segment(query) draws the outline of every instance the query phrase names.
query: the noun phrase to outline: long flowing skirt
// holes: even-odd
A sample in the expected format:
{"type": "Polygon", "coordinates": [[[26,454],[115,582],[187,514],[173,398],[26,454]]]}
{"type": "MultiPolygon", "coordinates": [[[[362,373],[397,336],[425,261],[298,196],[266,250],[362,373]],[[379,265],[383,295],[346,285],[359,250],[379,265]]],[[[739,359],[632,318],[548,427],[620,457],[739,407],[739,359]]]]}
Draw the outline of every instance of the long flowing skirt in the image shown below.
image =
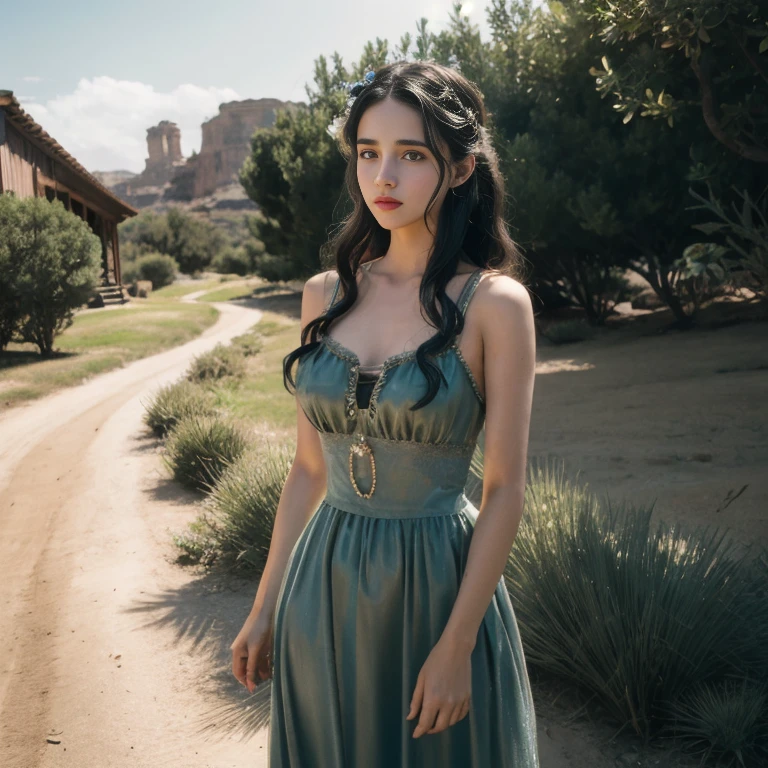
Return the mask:
{"type": "Polygon", "coordinates": [[[485,613],[471,657],[472,685],[470,712],[462,720],[438,733],[412,738],[419,716],[406,720],[420,669],[444,629],[454,605],[463,575],[476,518],[464,511],[419,518],[372,517],[341,510],[324,499],[298,539],[289,559],[277,604],[274,628],[274,661],[269,738],[269,766],[277,768],[538,768],[536,718],[517,622],[502,578],[485,613]]]}

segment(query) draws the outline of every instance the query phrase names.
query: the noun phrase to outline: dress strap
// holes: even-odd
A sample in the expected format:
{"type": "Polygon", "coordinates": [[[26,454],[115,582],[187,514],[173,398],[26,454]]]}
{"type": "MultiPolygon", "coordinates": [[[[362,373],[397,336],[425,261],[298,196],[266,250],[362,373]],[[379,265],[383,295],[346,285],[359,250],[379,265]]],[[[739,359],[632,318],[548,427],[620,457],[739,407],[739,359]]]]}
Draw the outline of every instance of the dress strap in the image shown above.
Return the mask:
{"type": "Polygon", "coordinates": [[[484,273],[484,268],[479,268],[472,273],[465,283],[456,303],[463,316],[466,312],[467,307],[484,273]]]}
{"type": "Polygon", "coordinates": [[[335,301],[339,288],[341,282],[339,277],[337,277],[331,297],[329,301],[325,307],[324,312],[328,312],[328,311],[333,305],[335,301]]]}
{"type": "MultiPolygon", "coordinates": [[[[335,285],[330,299],[325,308],[324,312],[326,312],[332,307],[334,303],[340,287],[341,283],[340,277],[337,277],[335,285]]],[[[366,262],[360,265],[360,269],[369,270],[372,262],[366,262]]]]}

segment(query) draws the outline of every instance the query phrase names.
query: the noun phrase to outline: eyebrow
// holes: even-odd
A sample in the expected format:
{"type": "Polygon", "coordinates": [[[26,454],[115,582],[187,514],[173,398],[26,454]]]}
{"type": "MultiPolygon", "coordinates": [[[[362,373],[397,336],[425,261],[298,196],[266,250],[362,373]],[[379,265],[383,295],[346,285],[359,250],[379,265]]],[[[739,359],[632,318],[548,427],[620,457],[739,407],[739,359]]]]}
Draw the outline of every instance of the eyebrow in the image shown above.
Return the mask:
{"type": "MultiPolygon", "coordinates": [[[[398,146],[419,146],[429,148],[425,142],[419,140],[409,139],[400,139],[393,142],[398,146]]],[[[359,138],[356,144],[374,145],[378,145],[378,143],[375,139],[367,138],[359,138]]]]}

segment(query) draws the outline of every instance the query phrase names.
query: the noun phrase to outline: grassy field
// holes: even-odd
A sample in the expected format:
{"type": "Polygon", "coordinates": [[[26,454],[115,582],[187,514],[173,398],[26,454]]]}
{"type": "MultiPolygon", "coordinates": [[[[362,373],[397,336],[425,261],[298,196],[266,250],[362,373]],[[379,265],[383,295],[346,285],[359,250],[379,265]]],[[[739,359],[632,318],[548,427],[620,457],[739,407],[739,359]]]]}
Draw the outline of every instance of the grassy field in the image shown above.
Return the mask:
{"type": "Polygon", "coordinates": [[[261,321],[253,328],[261,338],[263,345],[261,351],[248,359],[248,369],[245,379],[234,385],[223,384],[216,390],[218,402],[228,408],[235,416],[246,419],[260,425],[259,433],[264,437],[276,438],[278,442],[296,431],[296,404],[294,398],[283,386],[283,358],[299,344],[299,322],[288,320],[282,315],[265,310],[261,321]]]}
{"type": "Polygon", "coordinates": [[[134,299],[126,306],[81,311],[75,316],[73,324],[55,339],[56,354],[48,359],[42,358],[34,344],[10,344],[0,356],[0,409],[14,406],[26,401],[41,397],[61,388],[79,384],[90,377],[187,342],[215,323],[219,314],[216,308],[205,303],[181,302],[179,298],[188,293],[210,287],[214,289],[220,285],[219,280],[206,283],[170,287],[146,299],[134,299]]]}
{"type": "Polygon", "coordinates": [[[150,295],[146,300],[150,302],[181,298],[189,294],[203,290],[204,291],[213,290],[221,286],[221,280],[217,279],[207,279],[198,281],[187,281],[176,283],[153,292],[150,295]]]}
{"type": "Polygon", "coordinates": [[[263,436],[284,437],[295,430],[295,402],[283,386],[282,359],[299,341],[300,294],[293,289],[267,284],[262,279],[243,279],[232,276],[177,283],[154,292],[146,299],[133,298],[127,306],[79,311],[75,317],[73,325],[58,337],[55,345],[58,352],[50,359],[43,359],[33,344],[11,344],[0,356],[0,411],[46,395],[61,388],[79,384],[93,376],[187,342],[215,323],[219,314],[212,302],[253,299],[253,307],[263,310],[263,318],[254,328],[262,341],[262,351],[247,360],[248,372],[243,381],[223,383],[216,388],[217,398],[237,415],[257,424],[263,436]],[[182,301],[183,297],[201,291],[207,292],[192,302],[182,301]]]}
{"type": "Polygon", "coordinates": [[[213,290],[198,299],[204,302],[216,302],[227,301],[237,299],[243,299],[253,295],[255,288],[263,285],[263,281],[257,281],[252,280],[222,287],[217,290],[213,290]]]}

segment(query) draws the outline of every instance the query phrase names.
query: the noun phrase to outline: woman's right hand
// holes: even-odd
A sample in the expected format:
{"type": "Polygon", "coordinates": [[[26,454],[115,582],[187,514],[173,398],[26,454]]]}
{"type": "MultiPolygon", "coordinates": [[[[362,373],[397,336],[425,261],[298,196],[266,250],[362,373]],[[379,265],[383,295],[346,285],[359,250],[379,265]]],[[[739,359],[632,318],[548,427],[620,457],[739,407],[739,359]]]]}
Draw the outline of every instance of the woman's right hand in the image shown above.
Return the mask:
{"type": "Polygon", "coordinates": [[[273,649],[273,629],[272,616],[257,614],[250,614],[243,627],[231,646],[232,654],[232,667],[233,673],[237,680],[247,687],[252,694],[258,684],[272,677],[273,649]]]}

